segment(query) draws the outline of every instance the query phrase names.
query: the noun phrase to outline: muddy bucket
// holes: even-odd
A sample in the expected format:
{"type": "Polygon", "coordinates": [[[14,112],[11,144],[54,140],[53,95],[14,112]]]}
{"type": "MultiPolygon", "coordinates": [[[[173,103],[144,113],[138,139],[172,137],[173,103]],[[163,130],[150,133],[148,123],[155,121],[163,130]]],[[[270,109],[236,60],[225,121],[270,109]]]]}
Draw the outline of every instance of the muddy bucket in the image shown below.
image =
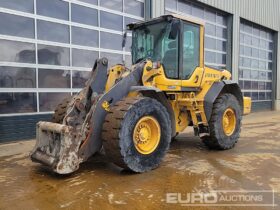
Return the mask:
{"type": "Polygon", "coordinates": [[[40,163],[50,168],[57,173],[62,174],[67,174],[72,172],[78,169],[79,165],[82,160],[78,157],[79,143],[76,138],[76,134],[71,126],[48,122],[43,122],[41,121],[37,123],[36,130],[36,144],[33,150],[30,155],[32,161],[40,163]]]}

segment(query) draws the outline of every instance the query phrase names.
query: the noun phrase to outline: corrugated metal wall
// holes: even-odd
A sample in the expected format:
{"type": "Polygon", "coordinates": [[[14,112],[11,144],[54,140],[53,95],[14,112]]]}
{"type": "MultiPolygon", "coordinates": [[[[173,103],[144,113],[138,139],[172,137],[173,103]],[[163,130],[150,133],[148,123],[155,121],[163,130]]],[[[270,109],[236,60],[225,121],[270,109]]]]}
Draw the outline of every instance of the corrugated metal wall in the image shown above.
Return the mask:
{"type": "Polygon", "coordinates": [[[279,18],[280,10],[280,1],[278,0],[199,0],[199,1],[220,9],[241,17],[264,26],[266,26],[277,31],[279,31],[280,27],[280,16],[279,18]]]}
{"type": "Polygon", "coordinates": [[[207,4],[233,14],[233,57],[232,59],[233,63],[232,68],[237,70],[233,72],[233,78],[236,79],[238,78],[238,74],[239,52],[239,30],[240,18],[242,18],[261,25],[271,29],[278,33],[277,41],[278,45],[276,50],[277,54],[277,68],[276,75],[274,75],[275,83],[275,92],[276,98],[275,105],[275,109],[280,110],[280,32],[280,0],[197,0],[203,3],[207,4]]]}

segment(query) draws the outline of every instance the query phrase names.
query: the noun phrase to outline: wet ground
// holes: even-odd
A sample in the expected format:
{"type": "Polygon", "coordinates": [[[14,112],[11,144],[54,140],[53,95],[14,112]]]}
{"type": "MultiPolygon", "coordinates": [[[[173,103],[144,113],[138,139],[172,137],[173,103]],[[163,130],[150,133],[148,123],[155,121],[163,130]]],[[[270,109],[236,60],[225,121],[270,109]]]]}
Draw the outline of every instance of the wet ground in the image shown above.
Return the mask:
{"type": "MultiPolygon", "coordinates": [[[[176,141],[172,143],[171,148],[160,167],[150,172],[142,174],[134,174],[123,171],[106,161],[103,156],[97,156],[81,166],[80,170],[71,176],[58,176],[43,169],[40,165],[32,163],[28,158],[28,152],[32,148],[34,141],[0,145],[0,209],[125,209],[189,209],[194,207],[186,207],[179,204],[166,204],[166,193],[180,193],[184,195],[193,192],[209,192],[213,190],[254,190],[258,191],[265,190],[275,190],[275,203],[280,206],[280,112],[262,112],[245,117],[241,138],[234,149],[226,151],[210,151],[201,143],[199,139],[193,136],[191,130],[179,136],[176,141]]],[[[280,207],[219,207],[203,206],[195,209],[280,209],[280,207]]]]}

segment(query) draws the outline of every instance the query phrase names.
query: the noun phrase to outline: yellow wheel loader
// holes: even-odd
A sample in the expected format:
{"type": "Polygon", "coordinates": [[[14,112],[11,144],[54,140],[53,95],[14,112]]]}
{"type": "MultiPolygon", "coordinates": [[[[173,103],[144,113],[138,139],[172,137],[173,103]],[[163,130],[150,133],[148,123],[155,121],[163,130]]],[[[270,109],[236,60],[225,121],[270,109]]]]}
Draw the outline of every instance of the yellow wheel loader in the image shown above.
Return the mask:
{"type": "MultiPolygon", "coordinates": [[[[68,174],[78,170],[80,164],[99,151],[103,147],[106,155],[112,162],[121,167],[136,172],[145,172],[158,167],[167,151],[172,138],[189,126],[193,127],[195,135],[200,137],[209,148],[223,150],[232,148],[238,140],[240,134],[242,115],[250,113],[251,107],[251,98],[243,97],[239,85],[231,80],[231,73],[225,70],[217,70],[204,65],[204,25],[203,21],[177,15],[165,15],[158,18],[143,22],[129,24],[126,28],[132,32],[132,69],[120,64],[115,65],[108,69],[108,62],[106,58],[96,59],[91,75],[83,89],[76,95],[64,100],[56,109],[53,118],[53,122],[37,122],[37,141],[35,147],[31,153],[31,159],[36,162],[42,163],[58,174],[68,174]]],[[[125,44],[125,35],[123,45],[125,44]]]]}

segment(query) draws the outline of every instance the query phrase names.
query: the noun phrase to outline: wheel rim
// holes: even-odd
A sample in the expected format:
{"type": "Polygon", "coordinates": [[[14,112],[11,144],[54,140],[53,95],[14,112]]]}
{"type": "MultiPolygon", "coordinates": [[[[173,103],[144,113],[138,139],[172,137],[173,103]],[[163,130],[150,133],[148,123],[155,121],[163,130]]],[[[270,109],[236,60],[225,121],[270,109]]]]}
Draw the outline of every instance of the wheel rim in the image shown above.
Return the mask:
{"type": "Polygon", "coordinates": [[[227,108],[229,109],[226,109],[223,115],[223,128],[224,132],[227,136],[231,136],[235,130],[236,126],[236,116],[234,110],[231,108],[227,108]]]}
{"type": "Polygon", "coordinates": [[[160,141],[161,132],[159,123],[158,122],[154,117],[149,116],[145,116],[140,119],[137,123],[134,129],[133,135],[133,139],[135,147],[139,153],[144,154],[151,154],[157,147],[160,141]]]}

